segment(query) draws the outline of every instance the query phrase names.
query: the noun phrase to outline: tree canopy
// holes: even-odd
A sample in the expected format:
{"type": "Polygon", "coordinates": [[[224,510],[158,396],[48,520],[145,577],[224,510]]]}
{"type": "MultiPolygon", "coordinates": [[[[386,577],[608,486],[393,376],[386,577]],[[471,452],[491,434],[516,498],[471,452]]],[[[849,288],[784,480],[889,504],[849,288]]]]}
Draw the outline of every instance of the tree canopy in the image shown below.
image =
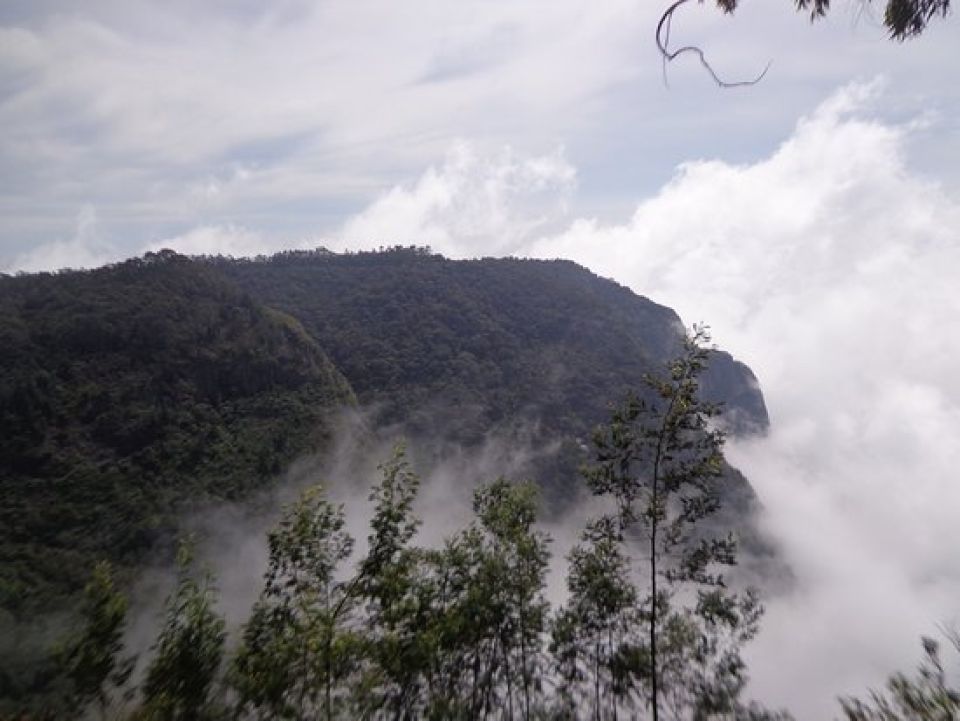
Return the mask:
{"type": "MultiPolygon", "coordinates": [[[[901,41],[921,35],[932,20],[946,16],[950,9],[950,0],[885,0],[883,24],[892,39],[901,41]]],[[[707,58],[703,49],[696,45],[671,46],[671,27],[675,12],[691,0],[674,0],[663,12],[656,27],[655,38],[658,49],[666,64],[683,55],[695,55],[706,71],[720,87],[733,87],[754,85],[762,79],[769,68],[769,64],[756,76],[750,79],[733,81],[721,77],[707,58]]],[[[825,17],[830,9],[830,0],[794,0],[797,10],[808,14],[812,21],[825,17]]],[[[739,0],[716,0],[717,5],[724,13],[733,14],[739,6],[739,0]]],[[[860,0],[862,6],[871,5],[873,0],[860,0]]],[[[698,0],[701,5],[705,0],[698,0]]]]}
{"type": "MultiPolygon", "coordinates": [[[[950,9],[950,0],[885,0],[883,18],[883,23],[892,39],[901,41],[921,35],[930,22],[938,17],[945,17],[950,9]]],[[[798,11],[809,13],[810,20],[816,20],[825,16],[830,11],[830,0],[794,0],[798,11]]],[[[717,0],[717,4],[724,12],[731,13],[737,9],[740,0],[717,0]]],[[[872,5],[874,0],[860,0],[865,5],[872,5]]]]}
{"type": "Polygon", "coordinates": [[[741,599],[707,568],[713,563],[732,564],[733,548],[723,541],[694,540],[685,533],[717,509],[716,484],[723,484],[721,435],[706,424],[715,407],[699,401],[697,377],[708,355],[698,332],[660,378],[647,380],[661,402],[639,408],[629,396],[629,419],[615,409],[610,424],[597,430],[597,465],[583,470],[588,486],[616,500],[616,510],[588,523],[569,557],[569,604],[555,610],[546,593],[552,542],[537,518],[539,490],[534,484],[499,478],[474,489],[471,517],[443,542],[421,545],[416,504],[420,483],[399,445],[367,496],[372,508],[366,549],[358,550],[345,507],[331,500],[319,484],[306,488],[282,513],[267,537],[268,560],[260,592],[245,623],[231,630],[216,607],[219,598],[212,573],[193,566],[193,543],[181,545],[175,586],[166,598],[144,674],[134,674],[122,641],[128,602],[114,587],[107,565],[97,566],[77,628],[62,646],[57,684],[63,696],[13,707],[14,717],[26,719],[86,719],[95,708],[116,721],[227,721],[370,719],[476,719],[530,721],[535,719],[616,718],[699,720],[727,714],[756,721],[788,721],[790,716],[740,701],[747,675],[738,648],[754,635],[762,610],[751,591],[741,599]],[[636,564],[644,555],[649,539],[658,571],[647,578],[636,564]],[[687,584],[696,607],[681,609],[674,585],[687,584]],[[609,472],[608,458],[626,471],[609,472]],[[630,438],[629,448],[609,438],[630,438]],[[641,527],[658,534],[645,539],[641,527]]]}

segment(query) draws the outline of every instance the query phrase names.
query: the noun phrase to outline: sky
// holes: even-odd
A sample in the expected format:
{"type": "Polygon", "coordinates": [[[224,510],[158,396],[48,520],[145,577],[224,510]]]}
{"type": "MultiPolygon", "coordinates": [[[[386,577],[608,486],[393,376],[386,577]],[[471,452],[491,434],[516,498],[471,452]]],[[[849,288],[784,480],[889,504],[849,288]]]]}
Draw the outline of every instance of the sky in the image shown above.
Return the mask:
{"type": "Polygon", "coordinates": [[[960,482],[960,379],[957,375],[960,259],[960,87],[953,75],[960,38],[960,20],[948,17],[908,44],[887,41],[874,6],[835,1],[830,17],[812,26],[787,0],[746,0],[732,19],[707,4],[684,7],[672,26],[676,41],[701,43],[720,74],[737,81],[772,65],[761,83],[745,89],[719,90],[691,58],[663,68],[652,40],[661,3],[501,0],[203,2],[5,0],[0,15],[0,272],[89,267],[167,246],[188,253],[252,254],[295,247],[345,250],[400,244],[428,245],[452,258],[503,255],[569,258],[713,328],[714,339],[756,371],[771,413],[772,429],[766,438],[730,444],[728,456],[751,478],[765,506],[763,523],[780,545],[799,582],[791,593],[770,599],[763,631],[751,651],[754,694],[772,705],[788,705],[800,719],[832,718],[837,694],[856,693],[920,659],[919,635],[960,620],[960,482]]]}

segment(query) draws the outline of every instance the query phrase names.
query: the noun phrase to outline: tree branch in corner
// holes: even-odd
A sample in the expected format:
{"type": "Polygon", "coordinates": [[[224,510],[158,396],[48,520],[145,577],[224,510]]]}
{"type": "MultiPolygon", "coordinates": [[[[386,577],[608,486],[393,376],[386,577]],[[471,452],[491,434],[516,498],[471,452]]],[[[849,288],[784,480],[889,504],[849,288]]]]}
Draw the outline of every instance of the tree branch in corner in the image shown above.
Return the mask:
{"type": "Polygon", "coordinates": [[[718,86],[722,88],[729,88],[755,85],[763,79],[770,67],[769,61],[761,73],[751,80],[729,81],[723,79],[715,70],[700,47],[695,45],[682,46],[674,50],[670,50],[670,37],[673,15],[682,6],[690,0],[675,0],[662,14],[656,28],[656,43],[663,59],[663,69],[664,83],[668,86],[666,69],[668,63],[685,54],[693,54],[698,58],[701,64],[718,86]]]}

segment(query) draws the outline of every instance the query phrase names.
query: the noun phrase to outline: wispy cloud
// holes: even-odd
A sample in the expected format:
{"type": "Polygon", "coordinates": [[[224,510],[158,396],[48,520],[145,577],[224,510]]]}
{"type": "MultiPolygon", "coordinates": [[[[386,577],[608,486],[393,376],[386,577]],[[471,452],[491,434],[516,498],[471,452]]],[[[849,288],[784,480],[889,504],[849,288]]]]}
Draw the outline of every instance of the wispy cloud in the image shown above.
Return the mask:
{"type": "Polygon", "coordinates": [[[455,258],[479,252],[488,255],[502,255],[518,252],[533,238],[559,223],[564,217],[570,196],[575,186],[576,174],[560,150],[540,157],[519,157],[508,148],[487,157],[469,144],[460,142],[449,151],[441,167],[428,169],[414,184],[394,187],[349,221],[339,233],[339,245],[349,247],[394,243],[428,245],[455,258]]]}
{"type": "Polygon", "coordinates": [[[92,268],[119,259],[120,252],[102,240],[98,230],[98,218],[94,206],[86,205],[77,213],[74,234],[69,238],[54,241],[32,249],[15,257],[7,267],[0,266],[0,270],[8,272],[18,271],[29,272],[47,271],[67,268],[74,269],[92,268]]]}
{"type": "MultiPolygon", "coordinates": [[[[787,4],[746,4],[736,19],[725,18],[709,6],[693,7],[677,20],[676,35],[706,44],[718,67],[735,76],[749,74],[773,57],[775,70],[763,85],[742,93],[717,93],[695,63],[671,66],[671,90],[664,88],[650,35],[660,9],[656,3],[557,1],[547,13],[537,0],[509,2],[417,0],[400,5],[364,0],[346,4],[287,1],[274,3],[167,3],[53,0],[5,5],[0,14],[0,263],[70,233],[77,207],[95,205],[103,237],[130,255],[144,245],[197,226],[241,226],[278,239],[330,234],[373,199],[435,162],[457,138],[466,138],[482,149],[512,147],[519,156],[541,156],[560,146],[579,171],[580,191],[574,200],[581,214],[622,215],[642,192],[652,192],[684,159],[720,155],[729,162],[752,162],[767,152],[813,100],[849,78],[881,71],[890,75],[892,88],[884,113],[928,103],[950,118],[960,105],[960,90],[949,80],[959,24],[942,22],[920,43],[895,48],[878,29],[852,24],[840,7],[828,21],[811,28],[787,4]]],[[[917,138],[925,150],[914,155],[915,161],[957,178],[948,159],[957,142],[943,126],[917,138]]]]}

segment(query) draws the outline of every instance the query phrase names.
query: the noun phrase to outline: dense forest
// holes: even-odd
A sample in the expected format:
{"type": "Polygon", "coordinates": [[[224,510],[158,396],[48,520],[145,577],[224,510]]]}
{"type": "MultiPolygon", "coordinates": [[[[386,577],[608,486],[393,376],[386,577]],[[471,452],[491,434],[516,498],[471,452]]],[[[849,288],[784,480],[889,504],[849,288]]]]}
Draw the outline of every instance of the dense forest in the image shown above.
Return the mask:
{"type": "MultiPolygon", "coordinates": [[[[537,486],[499,478],[473,490],[473,519],[437,547],[418,544],[421,521],[415,509],[420,482],[400,444],[383,464],[367,498],[372,507],[366,543],[358,554],[343,506],[330,501],[321,485],[307,487],[283,511],[267,538],[269,556],[261,590],[244,624],[230,629],[220,609],[215,576],[195,559],[192,539],[180,541],[175,583],[164,602],[151,647],[141,654],[125,646],[129,605],[108,561],[96,564],[79,602],[76,623],[50,650],[50,676],[45,695],[21,704],[10,718],[47,720],[99,717],[127,721],[259,719],[654,719],[791,721],[790,713],[743,699],[748,673],[741,651],[757,632],[764,611],[756,589],[728,585],[723,571],[737,563],[736,536],[705,533],[701,523],[715,515],[722,504],[724,431],[714,423],[722,408],[701,398],[700,379],[708,359],[705,330],[695,328],[682,354],[642,382],[654,401],[629,392],[593,432],[591,460],[580,470],[587,489],[607,507],[586,521],[566,558],[566,595],[560,603],[547,597],[546,578],[552,555],[552,538],[539,527],[537,486]]],[[[955,718],[960,697],[948,683],[936,640],[923,639],[927,658],[914,677],[898,674],[867,700],[841,698],[840,709],[848,721],[898,721],[955,718]]]]}
{"type": "Polygon", "coordinates": [[[420,483],[399,446],[384,464],[368,498],[373,507],[366,547],[357,558],[343,507],[330,501],[319,486],[309,487],[285,509],[268,537],[269,558],[262,589],[247,620],[232,638],[217,607],[216,579],[195,564],[190,540],[180,545],[178,581],[166,601],[154,644],[134,684],[136,659],[123,646],[127,602],[106,562],[97,565],[85,590],[77,626],[56,646],[52,689],[29,713],[36,718],[80,718],[97,708],[103,717],[131,719],[486,718],[616,718],[618,714],[678,718],[736,717],[771,721],[790,717],[740,700],[747,676],[740,649],[755,634],[762,612],[755,590],[729,590],[721,570],[737,563],[734,535],[706,536],[698,524],[718,512],[724,482],[723,431],[711,422],[721,410],[700,398],[699,380],[709,354],[699,329],[659,377],[648,376],[642,385],[650,394],[629,393],[593,435],[593,460],[581,472],[590,492],[608,501],[607,511],[589,520],[568,556],[567,601],[555,608],[545,594],[552,539],[538,527],[538,487],[501,478],[474,490],[472,521],[437,548],[417,545],[420,521],[414,509],[420,483]]]}
{"type": "MultiPolygon", "coordinates": [[[[533,419],[550,432],[584,438],[605,416],[609,402],[638,385],[643,375],[657,370],[679,351],[683,325],[675,312],[569,261],[542,261],[507,258],[454,261],[418,248],[394,248],[383,252],[336,254],[323,251],[298,251],[253,259],[208,258],[204,261],[234,280],[257,300],[297,318],[347,377],[363,403],[380,405],[386,422],[402,420],[407,433],[435,435],[438,429],[463,441],[475,441],[495,425],[533,419]]],[[[725,353],[716,352],[703,382],[704,397],[725,403],[728,419],[741,423],[741,430],[767,427],[766,410],[753,373],[725,353]]]]}
{"type": "MultiPolygon", "coordinates": [[[[539,486],[543,512],[556,515],[585,492],[578,468],[587,459],[592,429],[631,388],[649,401],[656,395],[641,382],[682,349],[683,329],[675,313],[569,262],[505,260],[450,261],[425,250],[399,248],[381,252],[340,255],[320,251],[246,260],[183,257],[167,250],[97,270],[0,278],[0,486],[4,499],[0,524],[0,699],[42,700],[57,673],[46,652],[53,638],[74,620],[84,585],[99,560],[109,561],[119,588],[129,583],[148,556],[172,559],[183,512],[243,498],[276,483],[293,460],[307,452],[322,454],[330,442],[338,410],[362,404],[371,420],[367,432],[408,437],[426,463],[449,448],[480,444],[490,433],[523,434],[526,442],[550,449],[524,471],[539,486]]],[[[748,368],[713,350],[698,387],[706,400],[726,402],[729,431],[761,432],[767,422],[762,397],[748,368]]],[[[736,524],[749,543],[753,495],[744,477],[724,465],[722,524],[736,524]]]]}
{"type": "Polygon", "coordinates": [[[204,267],[177,256],[159,254],[96,272],[7,278],[0,285],[0,455],[4,460],[0,485],[5,501],[0,522],[3,562],[0,572],[0,602],[6,608],[45,603],[40,588],[55,593],[75,587],[91,557],[109,552],[115,562],[138,558],[174,522],[181,504],[241,496],[274,476],[295,456],[324,437],[324,410],[354,401],[348,384],[295,319],[259,305],[204,267]]]}

